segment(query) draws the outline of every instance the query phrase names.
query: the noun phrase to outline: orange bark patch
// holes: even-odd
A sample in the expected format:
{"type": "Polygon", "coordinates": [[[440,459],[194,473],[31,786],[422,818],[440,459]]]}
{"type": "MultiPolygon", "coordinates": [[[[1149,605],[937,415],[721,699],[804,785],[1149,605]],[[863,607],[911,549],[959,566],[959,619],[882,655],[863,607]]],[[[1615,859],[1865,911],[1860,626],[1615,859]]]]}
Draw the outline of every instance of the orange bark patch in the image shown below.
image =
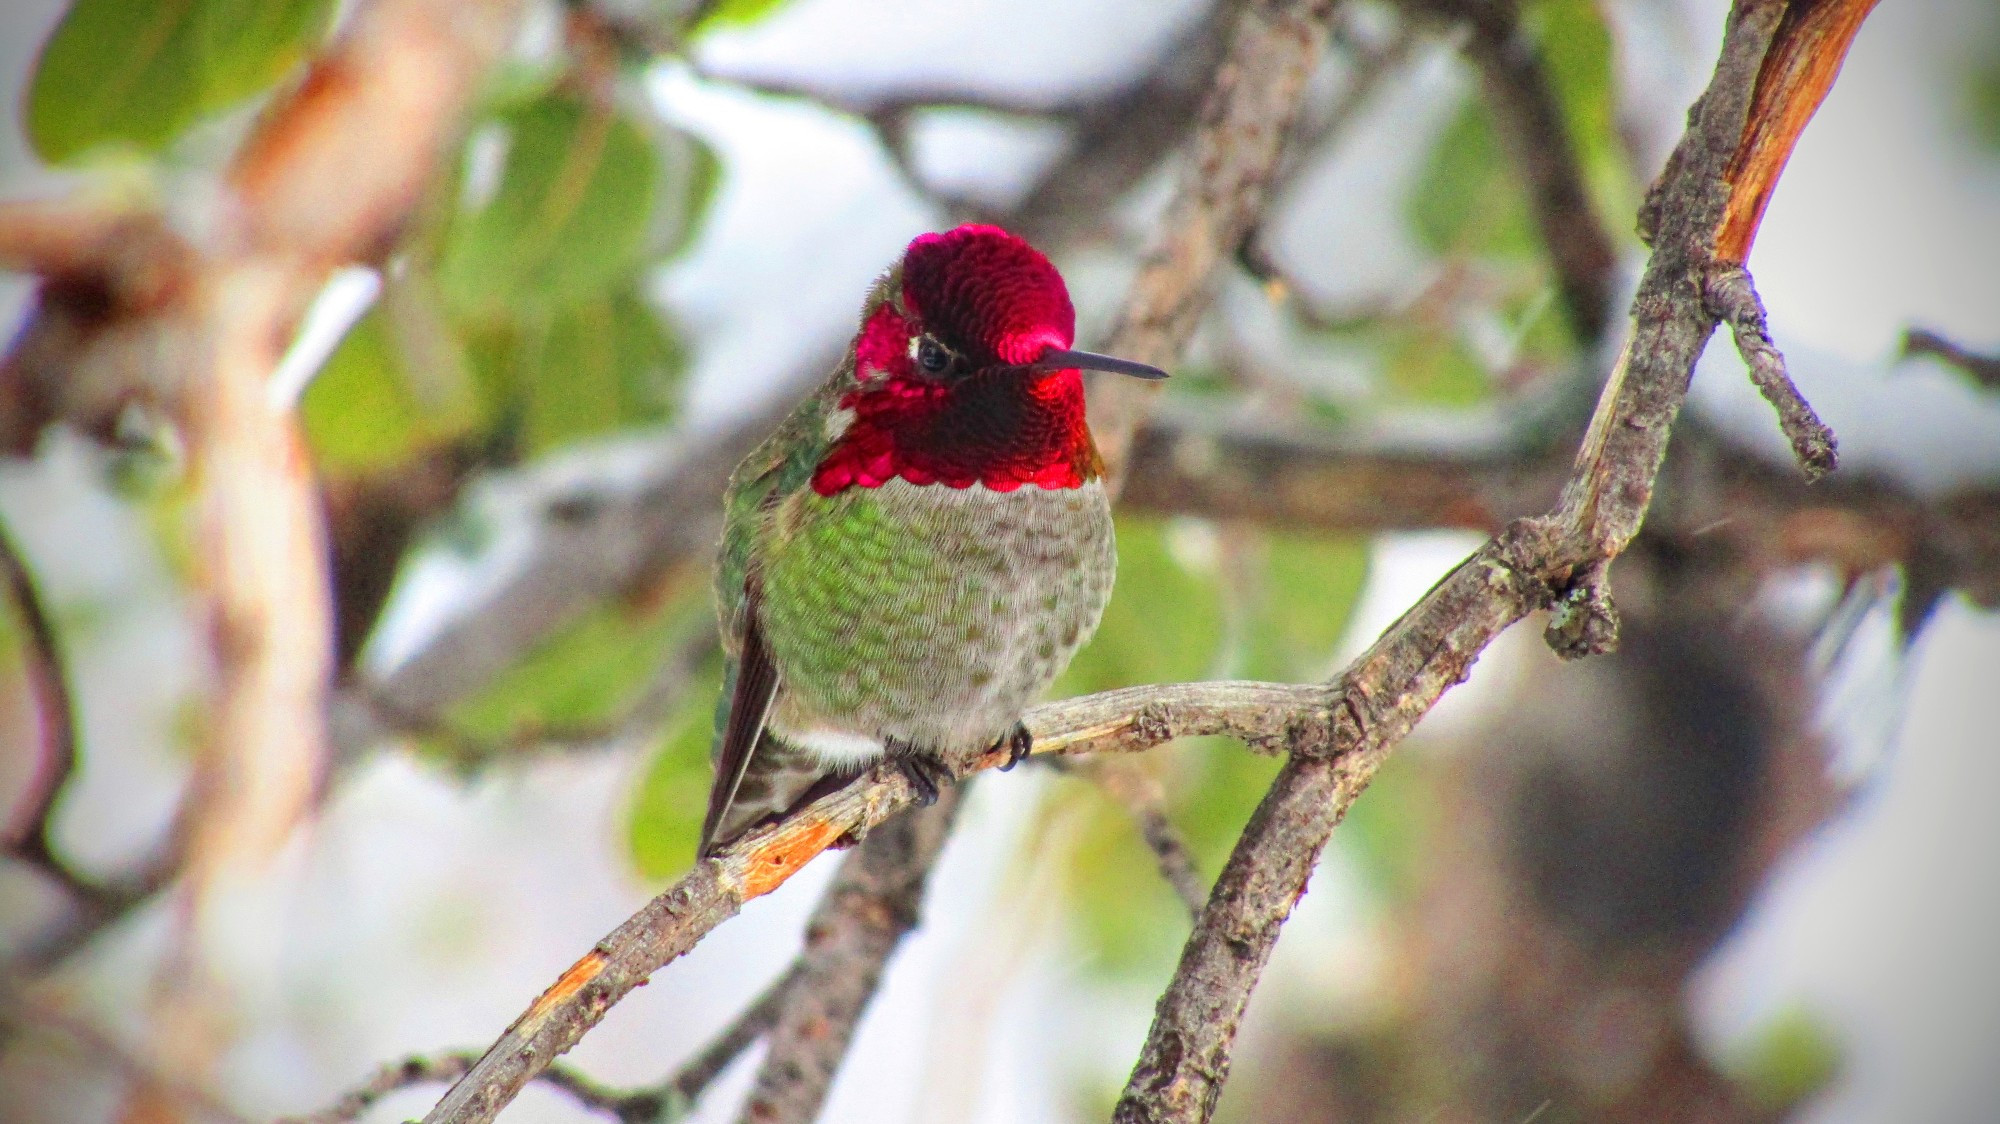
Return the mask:
{"type": "Polygon", "coordinates": [[[605,954],[593,949],[577,961],[537,999],[522,1019],[522,1026],[533,1025],[551,1011],[569,1003],[573,997],[599,975],[607,961],[605,954]]]}
{"type": "Polygon", "coordinates": [[[1741,264],[1747,259],[1764,211],[1800,133],[1828,93],[1862,22],[1879,0],[1794,0],[1782,19],[1760,69],[1741,145],[1728,173],[1731,190],[1725,216],[1716,236],[1716,257],[1724,263],[1741,264]]]}
{"type": "Polygon", "coordinates": [[[743,882],[745,901],[767,894],[782,884],[812,859],[834,844],[845,832],[843,828],[822,819],[800,823],[772,839],[768,844],[750,856],[743,882]]]}

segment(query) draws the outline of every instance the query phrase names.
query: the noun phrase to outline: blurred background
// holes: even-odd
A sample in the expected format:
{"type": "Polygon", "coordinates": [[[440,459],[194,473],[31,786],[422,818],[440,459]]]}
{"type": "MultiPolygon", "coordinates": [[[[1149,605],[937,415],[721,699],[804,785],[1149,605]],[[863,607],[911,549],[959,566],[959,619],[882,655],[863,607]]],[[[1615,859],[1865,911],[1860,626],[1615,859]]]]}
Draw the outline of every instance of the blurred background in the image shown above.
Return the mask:
{"type": "MultiPolygon", "coordinates": [[[[310,625],[318,587],[283,584],[331,558],[329,731],[278,729],[252,760],[216,760],[238,666],[203,517],[242,462],[215,455],[219,426],[150,391],[187,355],[167,298],[2,274],[0,518],[18,566],[1,618],[0,1119],[28,1121],[254,1120],[318,1110],[385,1061],[486,1043],[576,956],[689,865],[707,787],[709,723],[719,672],[705,575],[722,473],[839,353],[866,287],[913,235],[971,217],[1003,222],[1041,244],[1071,280],[1085,347],[1100,343],[1157,218],[1238,5],[1230,0],[721,0],[533,0],[512,24],[413,208],[322,287],[255,384],[301,418],[312,470],[299,478],[320,531],[258,570],[310,625]],[[78,753],[65,783],[49,746],[46,650],[60,652],[78,753]]],[[[1337,833],[1254,998],[1220,1116],[1228,1121],[1999,1120],[2000,718],[2000,10],[1981,0],[1933,0],[1874,11],[1781,182],[1750,261],[1794,377],[1841,439],[1841,472],[1809,491],[1726,340],[1703,359],[1647,531],[1612,571],[1627,630],[1617,655],[1562,665],[1527,627],[1504,638],[1395,756],[1337,833]]],[[[1524,2],[1345,4],[1264,222],[1228,275],[1144,437],[1121,518],[1118,591],[1101,630],[1054,693],[1181,679],[1327,677],[1505,519],[1552,503],[1620,333],[1643,253],[1631,219],[1711,70],[1727,7],[1718,0],[1528,0],[1524,2]],[[1552,213],[1535,176],[1551,166],[1516,130],[1522,88],[1556,108],[1578,197],[1552,213]],[[1284,500],[1232,510],[1232,449],[1268,446],[1284,500]],[[1151,486],[1171,465],[1212,492],[1151,486]]],[[[1031,767],[975,785],[912,934],[860,1028],[824,1120],[1024,1122],[1104,1119],[1190,924],[1117,793],[1151,794],[1211,878],[1277,764],[1234,743],[1197,741],[1072,774],[1031,767]]],[[[87,199],[196,243],[233,223],[229,187],[259,182],[238,151],[270,98],[372,1],[12,0],[0,12],[0,199],[87,199]]],[[[831,859],[758,902],[615,1009],[570,1058],[611,1085],[657,1082],[730,1020],[792,958],[831,859]]],[[[312,177],[334,203],[409,159],[385,122],[379,154],[312,177]]],[[[507,1120],[590,1120],[574,1102],[534,1086],[507,1120]]],[[[738,1062],[693,1117],[732,1120],[752,1065],[738,1062]]],[[[364,1119],[421,1115],[436,1086],[395,1094],[364,1119]]],[[[468,67],[438,45],[383,82],[468,67]]],[[[105,244],[171,262],[173,239],[105,244]]],[[[237,500],[286,510],[281,488],[237,500]]]]}

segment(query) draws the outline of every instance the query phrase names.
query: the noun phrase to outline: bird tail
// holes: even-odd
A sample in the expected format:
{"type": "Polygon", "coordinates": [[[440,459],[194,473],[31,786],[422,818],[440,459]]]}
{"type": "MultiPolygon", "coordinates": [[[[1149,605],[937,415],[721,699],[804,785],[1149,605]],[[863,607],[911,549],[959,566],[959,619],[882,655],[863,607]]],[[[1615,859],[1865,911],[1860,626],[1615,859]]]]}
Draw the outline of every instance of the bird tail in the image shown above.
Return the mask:
{"type": "Polygon", "coordinates": [[[851,774],[830,772],[817,755],[790,745],[767,730],[762,731],[733,795],[705,828],[697,855],[707,859],[754,828],[768,822],[780,821],[802,806],[841,787],[851,779],[851,774]]]}

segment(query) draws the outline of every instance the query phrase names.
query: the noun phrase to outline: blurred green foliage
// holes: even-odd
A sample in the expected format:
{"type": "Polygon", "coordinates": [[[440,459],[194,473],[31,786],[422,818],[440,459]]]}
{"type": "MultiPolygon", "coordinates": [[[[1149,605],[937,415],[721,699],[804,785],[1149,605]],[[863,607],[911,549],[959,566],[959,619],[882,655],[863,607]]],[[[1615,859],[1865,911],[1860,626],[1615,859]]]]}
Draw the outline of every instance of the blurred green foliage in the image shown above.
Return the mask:
{"type": "Polygon", "coordinates": [[[460,380],[447,380],[452,372],[435,366],[418,369],[408,363],[392,317],[379,305],[357,321],[311,384],[301,402],[301,421],[321,471],[332,476],[358,475],[402,464],[428,444],[458,437],[478,424],[480,408],[473,388],[460,380]]]}
{"type": "Polygon", "coordinates": [[[1399,319],[1382,325],[1367,334],[1378,349],[1386,383],[1405,399],[1444,409],[1470,407],[1483,401],[1491,395],[1494,384],[1483,362],[1473,353],[1465,337],[1451,325],[1439,325],[1399,319]]]}
{"type": "MultiPolygon", "coordinates": [[[[1422,246],[1442,255],[1470,254],[1539,265],[1539,245],[1528,217],[1524,189],[1497,134],[1482,91],[1474,85],[1450,123],[1434,139],[1423,170],[1409,198],[1407,217],[1422,246]]],[[[1602,214],[1628,213],[1634,201],[1616,129],[1612,38],[1595,0],[1531,0],[1522,8],[1522,25],[1542,58],[1580,162],[1602,214]]]]}
{"type": "Polygon", "coordinates": [[[26,95],[26,134],[39,156],[52,163],[65,163],[104,145],[121,144],[156,152],[202,115],[234,106],[282,78],[324,37],[335,9],[334,0],[76,0],[44,46],[26,95]]]}
{"type": "Polygon", "coordinates": [[[527,308],[561,308],[596,296],[635,270],[642,261],[663,172],[662,159],[638,124],[610,109],[566,93],[549,93],[500,112],[493,120],[507,148],[492,197],[467,203],[449,218],[438,273],[443,292],[455,308],[469,315],[502,316],[527,308]]]}
{"type": "Polygon", "coordinates": [[[476,738],[501,738],[519,730],[550,726],[587,727],[621,717],[665,658],[677,637],[684,638],[695,628],[711,627],[704,600],[692,591],[650,610],[615,604],[599,607],[541,642],[525,659],[452,709],[447,719],[450,727],[476,738]]]}
{"type": "Polygon", "coordinates": [[[692,866],[713,772],[710,753],[715,703],[722,685],[722,663],[719,655],[706,663],[674,717],[667,723],[634,793],[627,823],[627,842],[638,874],[651,880],[675,877],[692,866]]]}
{"type": "Polygon", "coordinates": [[[1776,1111],[1799,1105],[1831,1084],[1841,1068],[1842,1051],[1825,1025],[1808,1010],[1795,1006],[1781,1011],[1765,1024],[1747,1044],[1725,1061],[1729,1072],[1762,1104],[1776,1111]]]}
{"type": "Polygon", "coordinates": [[[305,396],[306,432],[327,470],[386,470],[439,442],[464,439],[517,457],[672,419],[690,356],[676,323],[645,291],[651,272],[690,242],[719,179],[717,160],[700,140],[638,114],[582,98],[535,76],[515,74],[489,115],[484,133],[503,150],[485,193],[455,183],[427,229],[414,236],[399,295],[423,307],[372,311],[349,334],[305,396]],[[461,382],[446,356],[465,368],[461,382]]]}
{"type": "MultiPolygon", "coordinates": [[[[1404,215],[1419,246],[1449,263],[1476,264],[1481,284],[1494,290],[1482,299],[1513,338],[1512,363],[1549,370],[1570,359],[1575,346],[1564,318],[1551,312],[1553,279],[1530,215],[1520,176],[1498,134],[1482,90],[1474,84],[1446,126],[1436,135],[1405,204],[1404,215]]],[[[1612,37],[1595,0],[1529,0],[1521,14],[1523,29],[1538,48],[1599,215],[1629,214],[1638,201],[1616,127],[1612,37]]],[[[1421,314],[1373,328],[1363,334],[1379,358],[1387,386],[1404,400],[1431,407],[1456,408],[1478,404],[1492,394],[1495,371],[1469,346],[1462,324],[1421,314]]]]}
{"type": "MultiPolygon", "coordinates": [[[[1184,543],[1177,544],[1172,523],[1124,516],[1118,527],[1119,569],[1115,594],[1097,634],[1051,693],[1062,696],[1149,682],[1183,681],[1219,675],[1295,680],[1324,677],[1331,668],[1368,570],[1368,545],[1359,539],[1241,533],[1237,564],[1227,565],[1184,543]]],[[[1141,841],[1128,812],[1085,784],[1059,788],[1056,800],[1078,802],[1081,820],[1063,865],[1066,900],[1083,962],[1096,972],[1153,978],[1166,973],[1187,932],[1186,909],[1154,871],[1154,857],[1141,841]]],[[[1213,877],[1279,765],[1227,739],[1188,739],[1147,763],[1163,771],[1170,815],[1206,876],[1213,877]]]]}
{"type": "Polygon", "coordinates": [[[748,26],[766,18],[783,6],[786,0],[717,0],[710,8],[698,31],[704,31],[719,28],[748,26]]]}
{"type": "Polygon", "coordinates": [[[2000,20],[1995,20],[1965,72],[1962,98],[1964,109],[1964,119],[1975,141],[1992,154],[2000,154],[2000,20]]]}

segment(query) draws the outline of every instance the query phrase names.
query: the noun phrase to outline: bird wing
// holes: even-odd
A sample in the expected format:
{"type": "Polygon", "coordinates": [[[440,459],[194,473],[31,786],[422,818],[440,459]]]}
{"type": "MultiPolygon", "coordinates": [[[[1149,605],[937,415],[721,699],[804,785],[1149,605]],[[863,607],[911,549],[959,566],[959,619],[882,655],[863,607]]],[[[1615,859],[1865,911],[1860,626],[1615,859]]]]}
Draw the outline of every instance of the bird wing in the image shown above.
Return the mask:
{"type": "Polygon", "coordinates": [[[728,708],[721,718],[720,742],[716,751],[716,771],[700,839],[699,854],[707,856],[715,843],[715,835],[738,792],[758,744],[777,687],[778,673],[763,639],[758,617],[759,590],[754,575],[746,589],[742,640],[727,693],[728,708]]]}
{"type": "Polygon", "coordinates": [[[727,661],[724,690],[716,716],[714,751],[716,770],[698,853],[707,856],[753,762],[780,677],[763,636],[759,616],[760,584],[756,560],[770,542],[774,513],[785,498],[808,485],[817,461],[815,436],[822,430],[829,399],[840,373],[798,407],[733,473],[724,499],[727,516],[716,572],[715,594],[727,661]]]}

